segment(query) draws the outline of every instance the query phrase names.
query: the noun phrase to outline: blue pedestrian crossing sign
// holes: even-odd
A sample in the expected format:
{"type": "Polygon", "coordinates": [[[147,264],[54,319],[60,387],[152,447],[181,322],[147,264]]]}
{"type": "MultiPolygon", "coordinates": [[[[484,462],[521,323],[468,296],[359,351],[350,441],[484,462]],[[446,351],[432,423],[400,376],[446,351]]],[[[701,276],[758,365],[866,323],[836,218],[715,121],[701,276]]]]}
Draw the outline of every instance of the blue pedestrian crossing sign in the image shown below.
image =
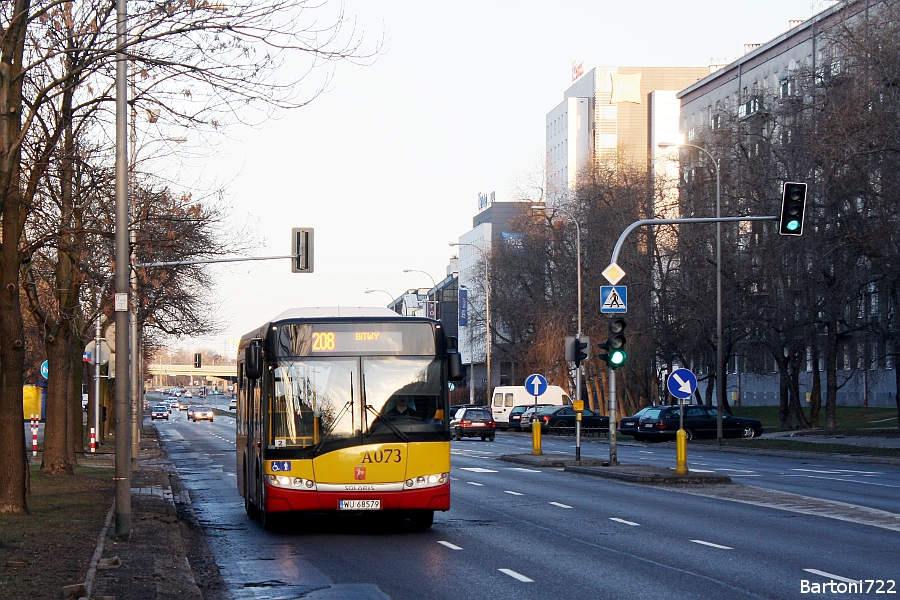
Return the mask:
{"type": "Polygon", "coordinates": [[[601,313],[627,313],[627,286],[601,286],[600,290],[601,304],[601,313]]]}
{"type": "Polygon", "coordinates": [[[541,374],[531,374],[526,380],[525,387],[529,394],[535,396],[539,396],[546,392],[548,387],[547,381],[541,374]]]}
{"type": "Polygon", "coordinates": [[[683,368],[679,368],[672,372],[667,379],[667,387],[669,392],[678,399],[687,399],[691,397],[697,388],[697,381],[696,377],[690,370],[683,368]]]}

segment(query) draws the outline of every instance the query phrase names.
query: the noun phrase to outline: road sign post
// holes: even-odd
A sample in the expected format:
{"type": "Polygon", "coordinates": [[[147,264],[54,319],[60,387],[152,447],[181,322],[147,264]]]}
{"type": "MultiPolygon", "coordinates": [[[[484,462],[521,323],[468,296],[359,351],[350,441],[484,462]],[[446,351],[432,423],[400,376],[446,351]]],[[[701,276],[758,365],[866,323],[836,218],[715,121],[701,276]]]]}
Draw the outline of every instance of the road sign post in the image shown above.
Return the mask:
{"type": "Polygon", "coordinates": [[[537,413],[538,409],[537,405],[539,396],[546,392],[548,386],[547,381],[541,374],[532,374],[526,379],[525,388],[535,397],[534,413],[532,417],[532,423],[533,455],[542,455],[540,423],[537,418],[537,413]]]}
{"type": "Polygon", "coordinates": [[[689,471],[687,465],[687,450],[686,446],[687,436],[683,426],[684,422],[684,400],[692,396],[697,387],[697,378],[689,369],[680,368],[672,372],[667,379],[667,388],[672,395],[679,399],[679,429],[676,435],[676,465],[675,474],[680,475],[687,475],[689,471]]]}

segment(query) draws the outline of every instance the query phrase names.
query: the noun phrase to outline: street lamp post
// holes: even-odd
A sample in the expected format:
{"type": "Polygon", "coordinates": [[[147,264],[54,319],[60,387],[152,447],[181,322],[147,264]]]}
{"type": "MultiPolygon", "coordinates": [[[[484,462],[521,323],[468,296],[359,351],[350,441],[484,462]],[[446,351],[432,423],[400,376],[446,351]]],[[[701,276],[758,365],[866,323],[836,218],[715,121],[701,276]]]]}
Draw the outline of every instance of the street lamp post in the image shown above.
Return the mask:
{"type": "Polygon", "coordinates": [[[368,294],[376,292],[384,293],[388,295],[391,299],[391,304],[393,304],[395,300],[394,296],[388,292],[384,290],[378,289],[367,289],[363,291],[365,292],[363,293],[368,294]]]}
{"type": "Polygon", "coordinates": [[[451,243],[448,245],[452,247],[467,246],[473,248],[481,254],[485,267],[485,310],[486,332],[486,366],[487,388],[487,404],[490,405],[491,385],[491,352],[492,338],[491,334],[490,291],[490,278],[489,263],[485,251],[477,245],[469,243],[451,243]]]}
{"type": "MultiPolygon", "coordinates": [[[[717,292],[716,311],[717,315],[716,334],[716,374],[717,416],[717,443],[722,445],[723,425],[722,419],[723,415],[725,394],[724,385],[724,373],[722,309],[722,292],[721,285],[722,275],[721,252],[721,222],[716,222],[716,288],[717,292]]],[[[720,173],[718,162],[709,151],[700,146],[688,143],[680,143],[662,142],[657,145],[663,149],[671,147],[692,147],[707,155],[715,168],[716,180],[716,219],[721,218],[720,173]]]]}
{"type": "Polygon", "coordinates": [[[413,272],[425,274],[427,276],[431,279],[432,285],[432,290],[435,294],[435,299],[432,301],[425,301],[427,302],[431,302],[433,307],[434,319],[440,320],[438,312],[438,305],[436,285],[435,279],[431,275],[425,271],[414,269],[403,269],[403,273],[408,273],[413,272]]]}

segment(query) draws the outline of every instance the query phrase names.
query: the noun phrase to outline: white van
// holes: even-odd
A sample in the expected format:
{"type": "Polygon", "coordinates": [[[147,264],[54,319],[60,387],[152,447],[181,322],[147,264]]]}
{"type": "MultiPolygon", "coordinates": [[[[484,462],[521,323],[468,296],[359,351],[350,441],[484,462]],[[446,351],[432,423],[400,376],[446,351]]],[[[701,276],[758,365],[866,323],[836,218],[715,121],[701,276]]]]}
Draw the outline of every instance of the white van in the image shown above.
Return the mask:
{"type": "MultiPolygon", "coordinates": [[[[520,405],[534,405],[535,397],[529,393],[525,386],[499,386],[494,389],[491,404],[492,416],[498,428],[509,429],[509,414],[513,407],[520,405]]],[[[561,387],[551,385],[537,400],[538,404],[557,405],[571,405],[572,401],[568,394],[561,387]]]]}

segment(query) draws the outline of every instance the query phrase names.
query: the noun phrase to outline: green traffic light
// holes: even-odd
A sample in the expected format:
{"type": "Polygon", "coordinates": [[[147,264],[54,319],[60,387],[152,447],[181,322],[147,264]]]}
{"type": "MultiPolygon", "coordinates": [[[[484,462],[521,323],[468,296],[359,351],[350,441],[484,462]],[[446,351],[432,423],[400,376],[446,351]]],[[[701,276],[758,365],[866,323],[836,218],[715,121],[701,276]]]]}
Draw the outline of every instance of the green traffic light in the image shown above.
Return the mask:
{"type": "Polygon", "coordinates": [[[610,364],[614,366],[621,366],[626,361],[627,355],[624,351],[620,350],[615,350],[610,353],[609,358],[610,364]]]}
{"type": "Polygon", "coordinates": [[[788,222],[785,226],[787,230],[792,231],[794,231],[798,229],[800,224],[798,220],[794,219],[789,221],[788,222]]]}

